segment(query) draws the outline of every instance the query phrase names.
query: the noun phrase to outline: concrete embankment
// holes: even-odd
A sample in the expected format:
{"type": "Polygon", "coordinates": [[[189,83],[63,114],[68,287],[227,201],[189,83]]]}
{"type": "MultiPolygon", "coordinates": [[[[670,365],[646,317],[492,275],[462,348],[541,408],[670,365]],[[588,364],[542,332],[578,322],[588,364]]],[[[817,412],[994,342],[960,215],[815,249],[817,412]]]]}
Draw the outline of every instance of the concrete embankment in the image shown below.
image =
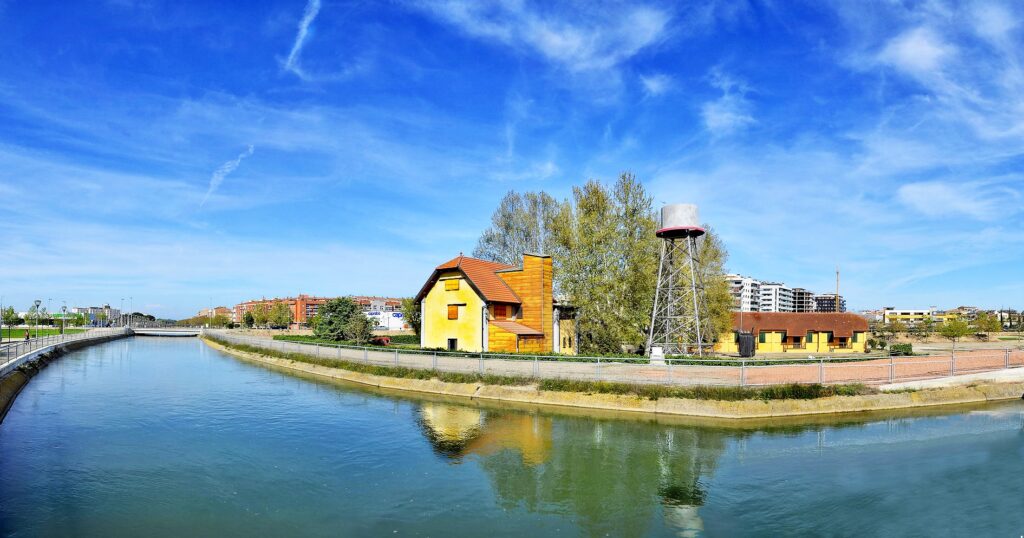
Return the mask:
{"type": "Polygon", "coordinates": [[[208,345],[238,358],[325,378],[336,379],[384,389],[459,397],[465,399],[648,414],[726,419],[756,419],[908,409],[946,405],[976,404],[1004,400],[1020,399],[1024,393],[1024,382],[988,383],[914,391],[881,393],[857,396],[839,396],[808,400],[751,400],[731,401],[664,398],[653,400],[636,396],[539,390],[536,385],[514,386],[500,386],[477,383],[451,383],[438,380],[406,379],[368,374],[237,350],[204,338],[208,345]]]}
{"type": "Polygon", "coordinates": [[[96,338],[70,341],[56,344],[35,351],[21,361],[19,366],[0,377],[0,423],[1,423],[18,395],[31,378],[35,376],[45,366],[67,352],[127,336],[127,333],[96,338]]]}

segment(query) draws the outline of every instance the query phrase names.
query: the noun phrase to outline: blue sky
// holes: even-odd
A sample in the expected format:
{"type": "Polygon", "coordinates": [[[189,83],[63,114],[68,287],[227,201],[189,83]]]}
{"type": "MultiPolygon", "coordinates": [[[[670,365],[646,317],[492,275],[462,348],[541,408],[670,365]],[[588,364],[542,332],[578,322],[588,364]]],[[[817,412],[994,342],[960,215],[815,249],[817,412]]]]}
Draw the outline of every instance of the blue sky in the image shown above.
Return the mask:
{"type": "Polygon", "coordinates": [[[587,178],[611,181],[624,169],[635,172],[661,203],[696,203],[727,244],[730,271],[824,291],[833,289],[836,264],[843,272],[843,291],[853,308],[978,305],[993,308],[1024,305],[1024,8],[1020,2],[572,2],[503,1],[365,2],[282,0],[267,2],[166,2],[158,0],[75,2],[0,1],[0,220],[3,302],[25,308],[34,297],[94,305],[133,296],[136,307],[159,316],[185,317],[211,302],[230,305],[247,298],[301,293],[412,295],[436,264],[471,248],[506,190],[546,190],[561,199],[587,178]]]}

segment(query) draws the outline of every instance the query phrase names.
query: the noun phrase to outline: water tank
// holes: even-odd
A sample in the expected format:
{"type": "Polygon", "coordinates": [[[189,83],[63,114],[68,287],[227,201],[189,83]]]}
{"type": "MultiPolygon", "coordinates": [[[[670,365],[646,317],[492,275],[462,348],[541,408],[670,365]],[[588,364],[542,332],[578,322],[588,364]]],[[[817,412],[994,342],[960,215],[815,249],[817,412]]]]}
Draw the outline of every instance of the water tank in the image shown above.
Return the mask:
{"type": "Polygon", "coordinates": [[[704,234],[705,230],[701,226],[698,208],[695,204],[670,204],[661,208],[661,224],[656,233],[658,237],[675,237],[698,236],[704,234]]]}

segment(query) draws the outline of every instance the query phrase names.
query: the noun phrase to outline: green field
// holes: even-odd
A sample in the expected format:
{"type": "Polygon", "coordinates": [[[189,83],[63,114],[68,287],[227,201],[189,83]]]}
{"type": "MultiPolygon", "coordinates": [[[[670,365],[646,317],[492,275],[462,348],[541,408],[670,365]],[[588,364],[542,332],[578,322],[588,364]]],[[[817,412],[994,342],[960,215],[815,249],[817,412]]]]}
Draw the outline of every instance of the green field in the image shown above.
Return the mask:
{"type": "MultiPolygon", "coordinates": [[[[32,339],[36,337],[37,331],[36,329],[13,328],[4,328],[1,333],[4,340],[11,339],[24,339],[26,331],[30,332],[32,339]]],[[[60,333],[60,329],[48,328],[38,328],[38,334],[40,337],[45,336],[55,335],[60,333]]],[[[68,328],[66,331],[67,334],[72,334],[84,332],[84,329],[68,328]]]]}

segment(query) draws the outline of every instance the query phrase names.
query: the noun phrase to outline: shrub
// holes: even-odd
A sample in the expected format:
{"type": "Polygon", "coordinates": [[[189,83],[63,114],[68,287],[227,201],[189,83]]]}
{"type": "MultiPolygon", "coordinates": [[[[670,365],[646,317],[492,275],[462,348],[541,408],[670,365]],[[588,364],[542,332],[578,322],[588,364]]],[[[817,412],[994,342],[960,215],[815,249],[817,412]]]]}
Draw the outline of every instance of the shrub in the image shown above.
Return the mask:
{"type": "Polygon", "coordinates": [[[913,355],[913,349],[911,343],[896,343],[898,344],[893,344],[890,348],[891,355],[898,356],[909,356],[913,355]]]}

